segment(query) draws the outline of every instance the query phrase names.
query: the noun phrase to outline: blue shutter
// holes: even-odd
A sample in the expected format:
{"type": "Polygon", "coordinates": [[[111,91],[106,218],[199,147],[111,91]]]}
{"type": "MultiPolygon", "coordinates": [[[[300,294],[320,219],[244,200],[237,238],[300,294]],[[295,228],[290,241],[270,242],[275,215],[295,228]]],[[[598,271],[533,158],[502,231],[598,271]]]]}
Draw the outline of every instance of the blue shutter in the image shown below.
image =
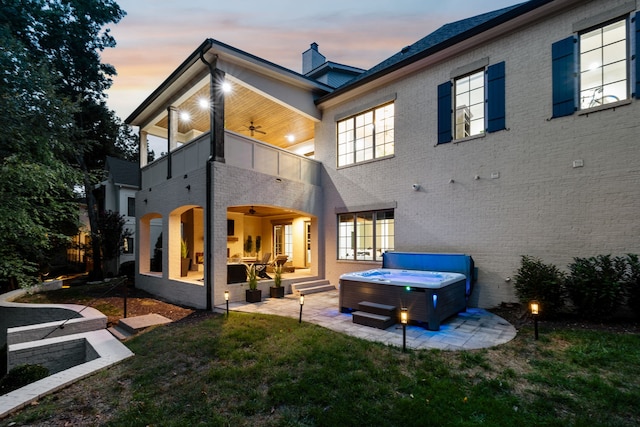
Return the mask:
{"type": "Polygon", "coordinates": [[[495,132],[506,128],[505,115],[505,62],[501,62],[488,67],[487,72],[487,132],[495,132]]]}
{"type": "Polygon", "coordinates": [[[447,143],[453,139],[452,134],[452,95],[451,93],[452,87],[451,81],[438,85],[438,144],[447,143]]]}
{"type": "Polygon", "coordinates": [[[553,117],[560,117],[570,115],[574,113],[576,109],[575,77],[576,57],[575,50],[576,38],[572,36],[552,44],[552,67],[553,113],[553,117]]]}
{"type": "Polygon", "coordinates": [[[635,25],[635,50],[634,54],[635,58],[635,98],[640,100],[640,18],[640,14],[636,13],[636,16],[634,17],[635,25]]]}

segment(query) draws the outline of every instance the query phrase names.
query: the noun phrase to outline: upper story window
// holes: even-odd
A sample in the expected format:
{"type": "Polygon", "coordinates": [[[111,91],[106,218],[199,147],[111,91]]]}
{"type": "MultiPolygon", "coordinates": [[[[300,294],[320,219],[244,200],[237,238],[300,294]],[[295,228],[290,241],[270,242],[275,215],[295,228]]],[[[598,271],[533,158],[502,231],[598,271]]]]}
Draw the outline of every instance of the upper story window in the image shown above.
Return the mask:
{"type": "Polygon", "coordinates": [[[135,217],[135,198],[131,197],[128,197],[127,200],[127,216],[134,217],[135,217]]]}
{"type": "Polygon", "coordinates": [[[628,56],[627,41],[627,19],[623,19],[583,33],[579,36],[580,53],[579,57],[580,67],[580,109],[593,108],[604,104],[623,100],[628,98],[627,60],[628,56]]]}
{"type": "Polygon", "coordinates": [[[348,213],[338,215],[338,259],[345,260],[368,261],[381,261],[383,253],[394,250],[394,210],[389,210],[348,213]]]}
{"type": "Polygon", "coordinates": [[[485,113],[485,99],[484,70],[480,70],[468,75],[455,79],[455,131],[454,138],[459,139],[484,133],[485,125],[484,121],[485,113]]]}
{"type": "MultiPolygon", "coordinates": [[[[640,98],[640,44],[630,36],[630,30],[635,34],[640,34],[640,18],[630,19],[629,15],[621,17],[619,7],[594,17],[575,23],[573,29],[575,34],[552,44],[552,91],[553,117],[560,117],[574,114],[578,110],[586,110],[629,99],[633,93],[636,98],[640,98]],[[632,70],[636,77],[632,82],[630,75],[632,70]]],[[[631,3],[629,13],[633,13],[635,7],[631,3]]]]}
{"type": "Polygon", "coordinates": [[[448,143],[453,140],[458,140],[472,136],[481,135],[487,132],[495,132],[506,128],[505,93],[505,61],[488,66],[489,60],[485,58],[465,67],[461,67],[461,72],[453,71],[452,79],[438,86],[438,144],[448,143]],[[479,63],[482,68],[476,68],[479,63]]]}
{"type": "Polygon", "coordinates": [[[337,131],[337,161],[339,167],[393,155],[394,151],[394,104],[390,103],[345,119],[338,122],[337,131]]]}

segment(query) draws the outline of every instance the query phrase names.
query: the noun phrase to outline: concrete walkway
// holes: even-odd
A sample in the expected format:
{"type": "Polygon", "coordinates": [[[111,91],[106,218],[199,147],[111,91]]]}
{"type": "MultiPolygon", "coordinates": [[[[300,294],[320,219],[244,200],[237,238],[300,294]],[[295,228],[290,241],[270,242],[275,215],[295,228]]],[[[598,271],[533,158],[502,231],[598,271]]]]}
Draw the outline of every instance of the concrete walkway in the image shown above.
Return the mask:
{"type": "MultiPolygon", "coordinates": [[[[442,322],[439,331],[429,331],[419,326],[407,325],[406,344],[407,348],[418,349],[463,350],[486,348],[506,343],[516,337],[516,329],[505,320],[483,309],[469,308],[465,313],[461,313],[442,322]]],[[[395,325],[383,330],[352,323],[352,314],[339,313],[338,290],[305,295],[302,317],[303,321],[314,323],[332,330],[368,340],[395,346],[403,347],[403,333],[400,325],[395,325]]],[[[230,302],[229,307],[231,311],[270,314],[299,319],[300,306],[298,297],[290,294],[281,299],[264,298],[261,303],[230,302]]],[[[219,310],[227,310],[225,305],[215,307],[219,310]]]]}

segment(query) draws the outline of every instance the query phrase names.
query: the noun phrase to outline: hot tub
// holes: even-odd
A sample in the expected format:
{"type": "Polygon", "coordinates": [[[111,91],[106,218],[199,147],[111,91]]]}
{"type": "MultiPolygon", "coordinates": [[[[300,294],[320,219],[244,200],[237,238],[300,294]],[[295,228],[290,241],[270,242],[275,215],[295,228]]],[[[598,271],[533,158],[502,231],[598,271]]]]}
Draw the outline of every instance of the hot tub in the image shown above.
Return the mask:
{"type": "Polygon", "coordinates": [[[357,310],[360,302],[369,302],[397,307],[398,313],[403,306],[407,308],[410,322],[426,325],[429,330],[439,331],[441,321],[466,309],[466,289],[467,279],[465,275],[460,273],[403,269],[382,268],[349,273],[340,276],[339,303],[341,312],[351,312],[357,310]]]}

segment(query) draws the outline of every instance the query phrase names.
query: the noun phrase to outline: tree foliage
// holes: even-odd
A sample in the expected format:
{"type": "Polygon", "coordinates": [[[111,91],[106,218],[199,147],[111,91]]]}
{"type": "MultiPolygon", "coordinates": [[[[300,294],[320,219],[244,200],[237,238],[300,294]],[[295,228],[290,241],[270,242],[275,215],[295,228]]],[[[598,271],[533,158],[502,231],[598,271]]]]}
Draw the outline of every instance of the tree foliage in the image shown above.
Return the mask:
{"type": "MultiPolygon", "coordinates": [[[[106,154],[129,159],[133,154],[133,137],[112,111],[107,108],[105,91],[110,87],[115,70],[111,65],[101,63],[100,52],[116,45],[106,26],[119,21],[125,14],[113,0],[0,0],[0,111],[5,119],[0,131],[0,196],[3,202],[0,206],[0,282],[25,285],[38,278],[36,274],[48,261],[52,252],[77,232],[78,202],[74,188],[79,184],[83,185],[88,199],[92,197],[91,189],[97,183],[94,171],[103,169],[106,154]]],[[[97,233],[97,214],[91,200],[87,200],[90,214],[95,219],[91,225],[93,233],[97,233]]]]}

